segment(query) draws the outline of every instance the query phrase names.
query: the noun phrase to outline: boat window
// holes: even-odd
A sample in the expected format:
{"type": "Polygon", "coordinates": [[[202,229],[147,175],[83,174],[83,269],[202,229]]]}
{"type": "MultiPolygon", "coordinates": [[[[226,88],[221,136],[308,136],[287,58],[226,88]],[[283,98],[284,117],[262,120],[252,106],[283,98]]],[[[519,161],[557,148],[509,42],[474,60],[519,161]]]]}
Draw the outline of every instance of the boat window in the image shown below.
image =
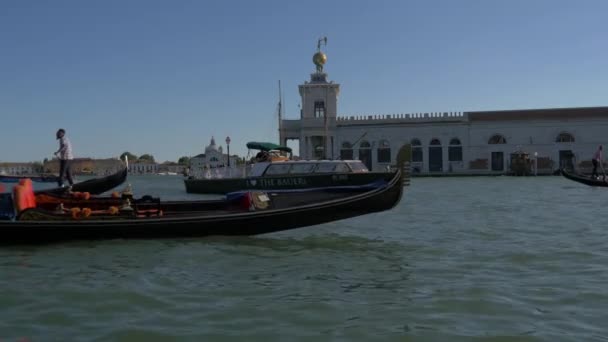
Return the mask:
{"type": "Polygon", "coordinates": [[[349,165],[353,171],[354,172],[368,172],[368,170],[364,163],[360,162],[350,162],[349,165]]]}
{"type": "Polygon", "coordinates": [[[336,172],[343,173],[350,172],[350,168],[345,164],[347,163],[338,163],[334,171],[336,172]]]}
{"type": "Polygon", "coordinates": [[[297,164],[293,164],[291,169],[289,173],[293,174],[306,173],[311,173],[314,168],[316,164],[310,163],[305,163],[299,164],[295,163],[297,164]]]}
{"type": "Polygon", "coordinates": [[[319,163],[317,166],[317,167],[314,172],[317,173],[324,173],[333,172],[336,166],[336,163],[319,163]]]}
{"type": "Polygon", "coordinates": [[[273,164],[268,167],[265,173],[265,175],[273,175],[286,174],[288,173],[291,166],[290,164],[278,163],[277,164],[273,164]]]}
{"type": "Polygon", "coordinates": [[[258,163],[251,165],[250,164],[250,169],[247,173],[249,177],[259,177],[263,175],[269,163],[263,162],[259,163],[258,163]]]}

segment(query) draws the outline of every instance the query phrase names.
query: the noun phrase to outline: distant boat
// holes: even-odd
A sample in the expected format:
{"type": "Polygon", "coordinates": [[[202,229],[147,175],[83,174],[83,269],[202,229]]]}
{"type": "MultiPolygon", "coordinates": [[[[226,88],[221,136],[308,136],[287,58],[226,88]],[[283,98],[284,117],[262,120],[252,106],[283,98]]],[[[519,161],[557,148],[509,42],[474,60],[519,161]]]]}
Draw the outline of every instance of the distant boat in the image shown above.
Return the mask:
{"type": "MultiPolygon", "coordinates": [[[[113,174],[105,177],[89,179],[84,181],[73,184],[70,191],[77,192],[88,192],[91,194],[101,194],[118,186],[126,180],[128,174],[128,170],[126,167],[113,174]]],[[[62,188],[57,188],[37,190],[35,194],[44,193],[63,193],[70,189],[66,187],[62,188]]]]}
{"type": "MultiPolygon", "coordinates": [[[[242,190],[265,190],[305,189],[338,186],[359,186],[381,180],[387,181],[391,179],[394,173],[389,170],[382,172],[370,172],[362,161],[356,160],[287,160],[283,157],[277,159],[270,157],[270,160],[254,163],[246,174],[237,177],[227,172],[223,174],[216,169],[214,173],[208,171],[209,175],[201,177],[190,177],[184,180],[187,193],[210,194],[222,194],[242,190]]],[[[400,153],[411,154],[411,148],[407,144],[400,153]]],[[[239,173],[239,170],[227,169],[234,174],[239,173]]]]}

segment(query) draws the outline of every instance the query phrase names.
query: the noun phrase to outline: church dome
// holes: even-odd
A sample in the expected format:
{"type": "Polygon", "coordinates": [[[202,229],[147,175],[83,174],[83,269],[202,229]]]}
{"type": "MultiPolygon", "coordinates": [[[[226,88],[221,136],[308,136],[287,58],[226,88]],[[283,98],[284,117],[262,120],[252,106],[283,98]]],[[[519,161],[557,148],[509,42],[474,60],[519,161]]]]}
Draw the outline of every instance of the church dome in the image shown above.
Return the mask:
{"type": "Polygon", "coordinates": [[[217,145],[216,145],[214,137],[212,136],[210,143],[205,149],[205,153],[207,153],[213,151],[220,152],[217,145]]]}

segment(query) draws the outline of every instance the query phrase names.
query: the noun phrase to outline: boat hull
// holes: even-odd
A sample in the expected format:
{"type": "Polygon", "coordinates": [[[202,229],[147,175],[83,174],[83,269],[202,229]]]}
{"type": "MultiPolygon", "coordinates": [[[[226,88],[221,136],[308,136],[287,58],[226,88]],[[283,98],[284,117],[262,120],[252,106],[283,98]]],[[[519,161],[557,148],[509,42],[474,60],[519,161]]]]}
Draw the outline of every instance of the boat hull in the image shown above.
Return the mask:
{"type": "Polygon", "coordinates": [[[608,176],[606,179],[602,176],[598,179],[593,179],[593,178],[577,174],[571,173],[561,168],[560,173],[566,178],[579,183],[591,186],[604,187],[608,187],[608,176]]]}
{"type": "MultiPolygon", "coordinates": [[[[126,180],[128,173],[128,169],[124,168],[123,169],[114,174],[105,177],[90,179],[82,182],[76,183],[72,186],[72,192],[88,192],[94,195],[98,195],[113,189],[121,184],[126,180]]],[[[36,194],[45,193],[61,193],[66,191],[66,188],[53,188],[49,189],[45,189],[36,191],[36,194]]]]}
{"type": "MultiPolygon", "coordinates": [[[[45,243],[74,240],[121,239],[144,238],[148,239],[167,238],[200,237],[214,235],[232,236],[239,235],[257,235],[292,229],[350,218],[391,209],[400,201],[403,191],[404,173],[399,170],[394,173],[390,182],[369,189],[317,190],[308,192],[302,191],[291,194],[283,194],[287,200],[295,196],[295,202],[285,205],[283,200],[277,201],[282,206],[276,209],[233,212],[223,212],[218,209],[207,212],[198,211],[191,215],[137,219],[91,220],[72,220],[54,221],[50,220],[34,221],[0,221],[0,244],[20,244],[45,243]],[[325,197],[323,191],[329,191],[325,197]],[[318,200],[323,197],[330,199],[318,200]]],[[[200,206],[205,201],[199,201],[188,204],[192,206],[200,206]]],[[[208,201],[212,206],[219,201],[208,201]]]]}
{"type": "Polygon", "coordinates": [[[321,174],[302,175],[272,176],[241,178],[205,179],[184,179],[186,192],[190,193],[205,194],[225,194],[231,192],[243,190],[268,190],[297,189],[316,188],[336,186],[345,186],[349,185],[356,186],[367,184],[379,179],[389,181],[394,174],[390,172],[367,172],[363,173],[343,173],[321,174]]]}

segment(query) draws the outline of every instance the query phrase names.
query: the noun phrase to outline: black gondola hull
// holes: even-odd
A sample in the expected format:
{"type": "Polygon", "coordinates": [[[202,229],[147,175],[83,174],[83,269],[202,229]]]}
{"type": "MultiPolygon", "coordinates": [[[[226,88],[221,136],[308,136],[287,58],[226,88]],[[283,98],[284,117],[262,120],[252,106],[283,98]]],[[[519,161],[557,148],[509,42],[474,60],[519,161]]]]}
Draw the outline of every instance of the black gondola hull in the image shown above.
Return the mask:
{"type": "Polygon", "coordinates": [[[561,168],[560,173],[566,178],[579,183],[591,186],[604,187],[608,187],[608,177],[605,179],[603,175],[598,178],[600,179],[593,179],[593,178],[577,174],[571,173],[561,168]]]}
{"type": "Polygon", "coordinates": [[[214,235],[232,236],[239,235],[254,235],[263,234],[320,224],[392,209],[400,201],[403,190],[403,173],[397,170],[393,179],[384,186],[360,193],[345,192],[340,198],[333,192],[331,200],[318,202],[315,200],[308,204],[264,211],[243,211],[235,213],[206,213],[201,215],[137,219],[103,220],[41,221],[0,221],[0,244],[21,244],[44,243],[74,240],[119,239],[146,238],[144,239],[199,237],[214,235]]]}
{"type": "MultiPolygon", "coordinates": [[[[123,183],[126,179],[128,174],[128,168],[123,168],[123,169],[114,174],[105,177],[91,179],[81,182],[73,184],[71,191],[75,192],[88,192],[94,195],[98,195],[113,189],[123,183]]],[[[49,189],[45,189],[36,191],[37,194],[42,193],[61,193],[66,191],[66,188],[53,188],[49,189]]]]}

